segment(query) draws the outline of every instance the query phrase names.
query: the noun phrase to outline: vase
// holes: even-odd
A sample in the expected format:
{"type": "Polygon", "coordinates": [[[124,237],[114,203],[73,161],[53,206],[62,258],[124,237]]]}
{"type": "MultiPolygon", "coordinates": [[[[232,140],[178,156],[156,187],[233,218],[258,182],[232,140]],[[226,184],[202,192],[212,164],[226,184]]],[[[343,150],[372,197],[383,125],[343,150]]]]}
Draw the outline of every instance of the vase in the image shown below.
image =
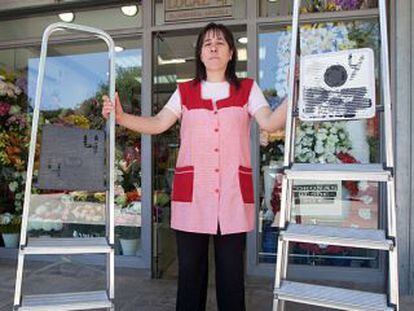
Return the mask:
{"type": "Polygon", "coordinates": [[[139,239],[124,239],[120,238],[120,241],[122,250],[122,254],[128,256],[135,256],[138,249],[139,239]]]}
{"type": "Polygon", "coordinates": [[[19,233],[3,233],[2,236],[4,242],[5,248],[16,248],[18,247],[19,233]]]}

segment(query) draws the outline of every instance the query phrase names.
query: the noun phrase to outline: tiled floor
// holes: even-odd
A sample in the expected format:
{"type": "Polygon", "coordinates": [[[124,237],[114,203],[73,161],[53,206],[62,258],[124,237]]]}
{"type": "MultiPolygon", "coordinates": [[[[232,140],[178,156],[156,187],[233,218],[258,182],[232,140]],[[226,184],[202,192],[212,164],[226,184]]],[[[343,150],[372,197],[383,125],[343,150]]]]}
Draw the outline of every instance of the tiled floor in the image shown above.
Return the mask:
{"type": "MultiPolygon", "coordinates": [[[[97,290],[105,288],[105,272],[103,266],[87,266],[67,261],[67,257],[63,257],[60,262],[27,262],[24,283],[24,290],[25,294],[97,290]]],[[[135,269],[120,268],[116,270],[116,298],[115,303],[117,311],[135,311],[139,310],[152,311],[166,311],[175,309],[176,280],[173,275],[168,279],[151,279],[146,271],[135,269]]],[[[271,310],[272,302],[272,279],[254,278],[248,277],[246,288],[246,298],[247,310],[271,310]]],[[[4,260],[0,261],[0,311],[12,310],[16,264],[14,260],[4,260]]],[[[207,310],[217,310],[216,306],[214,284],[210,284],[209,289],[207,310]]],[[[324,309],[295,304],[289,304],[286,309],[297,311],[325,310],[324,309]]],[[[402,311],[414,310],[414,296],[403,298],[402,311]]]]}

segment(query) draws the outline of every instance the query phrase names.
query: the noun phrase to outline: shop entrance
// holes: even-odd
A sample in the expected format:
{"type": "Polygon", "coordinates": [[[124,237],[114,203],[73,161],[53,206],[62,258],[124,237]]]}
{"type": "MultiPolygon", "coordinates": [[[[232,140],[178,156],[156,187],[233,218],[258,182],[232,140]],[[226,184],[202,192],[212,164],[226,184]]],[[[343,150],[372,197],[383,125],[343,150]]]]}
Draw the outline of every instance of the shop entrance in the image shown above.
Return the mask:
{"type": "MultiPolygon", "coordinates": [[[[160,135],[153,137],[153,194],[153,268],[152,272],[154,277],[167,277],[176,276],[177,267],[174,231],[170,227],[170,198],[173,175],[179,147],[179,122],[168,131],[160,135]]],[[[176,89],[178,83],[190,80],[195,76],[195,47],[198,33],[200,29],[192,29],[184,31],[161,32],[154,35],[153,84],[152,112],[153,116],[161,110],[176,89]]],[[[239,77],[246,77],[247,60],[246,45],[236,40],[247,35],[243,27],[231,27],[235,37],[239,58],[237,73],[239,77]]]]}

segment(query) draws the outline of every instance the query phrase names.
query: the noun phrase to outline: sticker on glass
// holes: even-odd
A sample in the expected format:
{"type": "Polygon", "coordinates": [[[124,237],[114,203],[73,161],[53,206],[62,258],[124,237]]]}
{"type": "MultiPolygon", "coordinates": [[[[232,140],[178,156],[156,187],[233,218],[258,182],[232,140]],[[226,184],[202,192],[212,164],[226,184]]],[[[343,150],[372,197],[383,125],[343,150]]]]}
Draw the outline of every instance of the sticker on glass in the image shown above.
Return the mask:
{"type": "Polygon", "coordinates": [[[375,115],[375,83],[374,60],[372,49],[364,48],[330,53],[318,54],[303,56],[301,60],[300,77],[300,88],[298,105],[299,111],[299,118],[304,121],[318,121],[347,120],[371,118],[375,115]]]}

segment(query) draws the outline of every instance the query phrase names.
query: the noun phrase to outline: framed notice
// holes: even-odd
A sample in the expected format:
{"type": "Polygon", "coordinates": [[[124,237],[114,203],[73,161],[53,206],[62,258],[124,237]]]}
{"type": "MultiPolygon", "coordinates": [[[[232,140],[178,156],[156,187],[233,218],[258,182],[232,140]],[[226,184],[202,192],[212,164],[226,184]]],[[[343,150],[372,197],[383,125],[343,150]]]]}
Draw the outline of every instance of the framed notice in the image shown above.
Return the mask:
{"type": "Polygon", "coordinates": [[[78,128],[73,128],[47,124],[43,126],[41,150],[40,151],[40,166],[37,186],[39,189],[56,190],[107,191],[105,173],[106,173],[105,162],[105,135],[104,131],[96,130],[89,130],[78,128]]]}
{"type": "Polygon", "coordinates": [[[165,22],[172,22],[187,21],[203,19],[208,18],[231,18],[233,14],[233,0],[164,0],[164,18],[165,22]]]}
{"type": "Polygon", "coordinates": [[[303,56],[301,60],[300,81],[300,91],[298,104],[299,110],[299,118],[304,121],[319,121],[364,119],[375,117],[375,84],[374,53],[372,49],[367,48],[335,52],[309,55],[303,56]]]}
{"type": "Polygon", "coordinates": [[[296,215],[323,218],[339,218],[343,216],[342,201],[342,181],[295,181],[293,188],[293,207],[296,215]]]}

